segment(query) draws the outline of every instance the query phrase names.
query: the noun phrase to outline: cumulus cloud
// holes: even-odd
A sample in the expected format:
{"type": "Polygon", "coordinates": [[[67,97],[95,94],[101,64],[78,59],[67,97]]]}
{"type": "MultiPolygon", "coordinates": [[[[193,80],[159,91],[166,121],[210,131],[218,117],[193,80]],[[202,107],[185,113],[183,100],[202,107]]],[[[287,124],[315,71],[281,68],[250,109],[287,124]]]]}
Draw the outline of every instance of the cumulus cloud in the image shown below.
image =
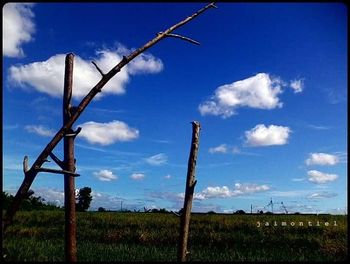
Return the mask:
{"type": "Polygon", "coordinates": [[[325,153],[310,153],[309,156],[309,158],[304,162],[308,165],[322,165],[320,166],[329,165],[334,165],[338,163],[339,162],[339,158],[335,155],[333,155],[325,153]]]}
{"type": "Polygon", "coordinates": [[[334,174],[329,174],[325,173],[315,170],[311,170],[307,172],[308,176],[308,180],[311,182],[318,184],[323,184],[329,182],[335,181],[338,177],[338,175],[334,174]]]}
{"type": "Polygon", "coordinates": [[[153,73],[157,73],[163,70],[163,66],[164,67],[162,62],[159,58],[155,58],[154,56],[150,54],[146,54],[142,53],[131,62],[128,66],[128,70],[130,74],[139,74],[141,73],[146,74],[153,73]]]}
{"type": "MultiPolygon", "coordinates": [[[[10,81],[15,85],[22,87],[31,87],[38,91],[54,97],[61,97],[63,93],[64,67],[65,59],[66,54],[57,54],[45,61],[35,62],[29,64],[17,66],[11,66],[9,70],[10,81]]],[[[119,48],[112,50],[107,49],[96,51],[95,57],[86,60],[76,55],[74,60],[73,83],[73,97],[78,99],[84,97],[101,78],[100,74],[92,64],[91,60],[95,61],[102,71],[107,72],[122,60],[122,54],[126,49],[119,45],[119,48]]],[[[97,95],[97,97],[109,94],[121,94],[125,93],[125,87],[128,82],[131,75],[143,73],[158,73],[163,69],[163,65],[160,59],[156,58],[150,54],[143,54],[127,65],[103,87],[102,92],[97,95]]]]}
{"type": "Polygon", "coordinates": [[[300,80],[295,79],[297,80],[293,80],[290,82],[290,86],[294,91],[294,93],[298,93],[302,92],[304,88],[304,84],[303,79],[298,79],[300,80]]]}
{"type": "Polygon", "coordinates": [[[324,192],[321,192],[317,193],[313,193],[307,196],[308,199],[316,199],[331,198],[335,197],[338,195],[335,193],[324,192]]]}
{"type": "Polygon", "coordinates": [[[110,181],[118,179],[118,176],[113,174],[113,172],[109,170],[100,170],[99,172],[95,172],[93,173],[99,180],[104,181],[110,181]]]}
{"type": "Polygon", "coordinates": [[[133,173],[130,177],[131,179],[136,180],[143,180],[145,178],[145,174],[141,173],[133,173]]]}
{"type": "Polygon", "coordinates": [[[305,180],[305,178],[292,178],[292,181],[296,182],[300,182],[305,180]]]}
{"type": "Polygon", "coordinates": [[[139,131],[137,129],[129,127],[127,124],[121,121],[113,120],[112,122],[106,123],[99,123],[91,121],[79,125],[82,129],[78,136],[83,138],[92,144],[109,145],[118,142],[128,141],[136,139],[139,135],[139,131]]]}
{"type": "Polygon", "coordinates": [[[145,159],[148,164],[157,166],[162,165],[166,163],[168,158],[166,154],[162,153],[160,153],[145,159]]]}
{"type": "Polygon", "coordinates": [[[45,203],[53,203],[58,206],[64,206],[64,193],[62,190],[47,188],[41,188],[39,189],[35,189],[34,196],[38,197],[39,196],[45,200],[45,203]]]}
{"type": "Polygon", "coordinates": [[[289,133],[290,135],[291,131],[289,127],[280,126],[274,125],[270,125],[267,127],[263,124],[259,124],[254,127],[254,128],[250,130],[245,132],[246,142],[248,146],[256,147],[260,146],[283,145],[288,143],[289,133]]]}
{"type": "Polygon", "coordinates": [[[33,36],[32,36],[35,32],[35,25],[33,20],[34,16],[32,10],[33,4],[27,3],[8,3],[3,6],[3,56],[12,57],[21,57],[25,55],[21,46],[25,43],[33,40],[33,36]]]}
{"type": "Polygon", "coordinates": [[[28,125],[24,127],[28,132],[37,134],[41,136],[49,137],[54,135],[54,131],[45,127],[41,125],[28,125]]]}
{"type": "MultiPolygon", "coordinates": [[[[270,109],[281,108],[283,105],[278,96],[283,92],[283,88],[288,85],[288,84],[278,77],[272,77],[266,73],[259,73],[254,76],[228,84],[223,85],[218,87],[210,99],[205,101],[199,105],[198,109],[201,115],[209,115],[220,116],[223,118],[227,118],[233,115],[237,114],[237,109],[241,107],[247,107],[259,109],[270,109]]],[[[304,87],[303,79],[290,80],[290,86],[294,91],[294,93],[299,93],[303,91],[304,87]]]]}
{"type": "Polygon", "coordinates": [[[261,73],[246,79],[238,81],[218,87],[211,99],[199,105],[199,110],[202,115],[212,115],[221,116],[224,118],[230,117],[236,113],[236,109],[240,107],[248,107],[260,109],[272,109],[282,107],[282,104],[279,100],[278,95],[282,92],[281,87],[283,83],[279,78],[271,78],[267,73],[261,73]]]}
{"type": "Polygon", "coordinates": [[[216,147],[209,148],[209,153],[227,153],[228,149],[227,150],[227,146],[226,144],[222,144],[216,147]]]}
{"type": "MultiPolygon", "coordinates": [[[[228,186],[216,186],[214,187],[210,186],[206,188],[200,192],[194,194],[194,199],[198,200],[202,200],[214,198],[226,198],[240,196],[253,193],[266,191],[270,190],[270,186],[263,184],[265,185],[260,185],[247,183],[243,184],[237,182],[231,190],[228,186]]],[[[181,194],[182,196],[185,194],[181,194]]]]}
{"type": "Polygon", "coordinates": [[[248,153],[243,153],[240,149],[240,148],[236,146],[231,146],[226,144],[222,144],[216,147],[213,147],[209,148],[208,152],[212,154],[218,153],[225,154],[250,154],[248,153]]]}

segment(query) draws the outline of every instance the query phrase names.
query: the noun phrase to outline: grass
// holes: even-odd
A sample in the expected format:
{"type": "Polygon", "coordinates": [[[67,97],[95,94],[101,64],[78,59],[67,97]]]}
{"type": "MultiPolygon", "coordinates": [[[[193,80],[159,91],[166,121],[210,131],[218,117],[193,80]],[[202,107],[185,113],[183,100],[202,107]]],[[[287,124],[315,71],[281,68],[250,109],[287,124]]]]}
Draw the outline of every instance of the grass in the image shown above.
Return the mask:
{"type": "MultiPolygon", "coordinates": [[[[190,260],[197,261],[281,261],[285,262],[306,261],[344,261],[347,257],[347,216],[317,215],[200,215],[194,214],[191,218],[189,241],[190,260]],[[290,226],[291,222],[304,222],[304,226],[290,226]],[[258,220],[262,223],[269,222],[270,226],[257,227],[258,220]],[[326,227],[323,225],[326,220],[332,224],[326,227]],[[287,226],[280,226],[282,221],[287,221],[287,226]],[[307,221],[312,221],[313,226],[307,226],[307,221]],[[278,226],[273,226],[274,221],[278,222],[278,226]],[[334,221],[338,222],[337,226],[333,226],[334,221]],[[315,226],[318,220],[321,226],[315,226]]],[[[173,214],[139,213],[86,212],[77,214],[77,244],[79,261],[176,261],[177,244],[179,232],[179,218],[173,214]]],[[[8,227],[3,244],[7,261],[64,261],[64,211],[38,211],[24,212],[17,212],[14,224],[8,227]]]]}

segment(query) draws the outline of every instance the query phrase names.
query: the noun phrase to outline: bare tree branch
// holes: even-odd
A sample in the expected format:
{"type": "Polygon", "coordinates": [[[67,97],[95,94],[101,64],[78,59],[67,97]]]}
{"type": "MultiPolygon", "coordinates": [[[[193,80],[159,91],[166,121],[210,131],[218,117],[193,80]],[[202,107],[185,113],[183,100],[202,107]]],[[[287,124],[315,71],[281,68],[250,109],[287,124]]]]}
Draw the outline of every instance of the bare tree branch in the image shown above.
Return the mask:
{"type": "Polygon", "coordinates": [[[98,70],[102,77],[105,75],[103,72],[94,61],[91,61],[91,62],[96,68],[98,70]]]}
{"type": "Polygon", "coordinates": [[[218,8],[215,4],[215,2],[214,2],[209,5],[212,5],[210,6],[214,8],[218,8]]]}
{"type": "MultiPolygon", "coordinates": [[[[179,38],[179,39],[190,42],[191,43],[198,45],[200,45],[200,43],[199,42],[187,37],[181,35],[175,34],[168,34],[165,36],[170,37],[179,38]]],[[[160,34],[163,32],[158,33],[160,34]]]]}
{"type": "Polygon", "coordinates": [[[66,174],[71,175],[75,177],[77,177],[81,175],[70,171],[64,170],[59,170],[47,168],[36,168],[38,169],[34,169],[38,172],[44,172],[60,174],[66,174]]]}
{"type": "Polygon", "coordinates": [[[49,155],[54,162],[62,169],[64,169],[64,165],[63,161],[62,161],[56,156],[51,152],[50,154],[49,152],[49,155]]]}

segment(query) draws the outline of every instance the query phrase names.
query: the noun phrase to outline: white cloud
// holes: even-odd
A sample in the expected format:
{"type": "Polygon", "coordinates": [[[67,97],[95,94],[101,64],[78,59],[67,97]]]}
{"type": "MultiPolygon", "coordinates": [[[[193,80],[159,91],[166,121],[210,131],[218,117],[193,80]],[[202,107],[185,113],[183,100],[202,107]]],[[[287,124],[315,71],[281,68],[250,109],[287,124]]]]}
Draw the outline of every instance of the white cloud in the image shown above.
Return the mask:
{"type": "Polygon", "coordinates": [[[158,165],[162,165],[166,163],[168,158],[167,155],[163,153],[160,153],[145,159],[148,164],[158,166],[158,165]]]}
{"type": "Polygon", "coordinates": [[[222,144],[216,147],[213,147],[209,148],[208,152],[212,154],[218,153],[225,154],[230,154],[228,153],[235,154],[250,154],[248,153],[243,153],[240,148],[236,146],[231,146],[226,144],[222,144]]]}
{"type": "Polygon", "coordinates": [[[226,144],[222,144],[216,147],[209,148],[209,153],[227,153],[227,146],[226,144]]]}
{"type": "Polygon", "coordinates": [[[218,187],[220,186],[212,187],[209,186],[200,193],[201,194],[203,195],[203,199],[212,198],[222,198],[231,197],[232,195],[232,191],[226,186],[218,187]]]}
{"type": "Polygon", "coordinates": [[[36,197],[40,196],[41,197],[45,200],[46,203],[53,203],[57,205],[58,206],[64,206],[64,192],[60,190],[48,188],[43,188],[45,189],[35,189],[34,192],[34,196],[36,197]]]}
{"type": "Polygon", "coordinates": [[[337,195],[336,193],[322,192],[318,193],[314,193],[307,196],[308,199],[315,199],[330,198],[336,197],[337,195]]]}
{"type": "Polygon", "coordinates": [[[294,93],[298,93],[302,92],[304,88],[304,84],[303,79],[299,79],[298,81],[297,79],[295,80],[290,81],[290,86],[294,91],[294,93]]]}
{"type": "Polygon", "coordinates": [[[145,178],[145,174],[141,173],[133,173],[130,177],[131,179],[136,180],[143,180],[145,178]]]}
{"type": "Polygon", "coordinates": [[[289,135],[291,131],[289,127],[271,125],[267,127],[263,124],[259,124],[254,127],[254,128],[250,130],[245,132],[246,142],[248,146],[256,147],[257,146],[261,146],[282,145],[287,144],[288,142],[289,135]]]}
{"type": "Polygon", "coordinates": [[[248,184],[244,184],[236,183],[233,192],[236,195],[246,194],[258,192],[266,191],[270,190],[270,187],[267,185],[248,184]]]}
{"type": "Polygon", "coordinates": [[[41,125],[28,125],[24,127],[28,132],[37,134],[41,136],[49,137],[54,135],[54,131],[45,127],[41,125]]]}
{"type": "Polygon", "coordinates": [[[35,25],[33,21],[34,15],[32,11],[33,4],[27,3],[8,3],[3,6],[3,56],[12,57],[21,57],[25,55],[21,46],[23,43],[30,42],[33,38],[32,34],[35,33],[35,25]]]}
{"type": "MultiPolygon", "coordinates": [[[[9,72],[10,80],[16,85],[23,87],[29,86],[40,92],[42,92],[54,97],[61,97],[63,93],[64,67],[65,59],[66,54],[57,54],[45,61],[32,63],[20,66],[11,66],[9,72]]],[[[96,51],[95,57],[86,60],[76,55],[74,60],[73,81],[73,98],[81,98],[88,94],[91,89],[101,78],[100,74],[92,64],[91,60],[95,61],[102,71],[107,72],[120,62],[122,58],[121,50],[126,48],[120,48],[113,50],[108,49],[96,51]]],[[[109,94],[121,94],[125,93],[125,87],[131,75],[141,73],[157,73],[161,71],[163,67],[162,61],[149,54],[143,54],[127,65],[103,87],[102,92],[96,96],[99,97],[109,94]]]]}
{"type": "Polygon", "coordinates": [[[305,180],[305,178],[292,178],[292,181],[296,182],[300,182],[305,180]]]}
{"type": "Polygon", "coordinates": [[[155,58],[153,55],[149,54],[144,54],[142,53],[137,57],[128,65],[129,67],[129,73],[132,74],[138,74],[142,73],[146,74],[151,73],[157,73],[163,70],[163,66],[164,67],[162,62],[159,58],[155,58]]]}
{"type": "Polygon", "coordinates": [[[290,191],[272,191],[268,193],[273,197],[286,197],[290,198],[304,196],[310,191],[308,190],[294,190],[290,191]]]}
{"type": "Polygon", "coordinates": [[[309,181],[317,184],[321,184],[334,181],[338,178],[338,175],[334,174],[329,174],[325,173],[315,170],[311,170],[307,172],[309,181]]]}
{"type": "Polygon", "coordinates": [[[284,83],[278,78],[270,78],[269,74],[264,73],[260,73],[249,78],[221,86],[216,89],[215,94],[210,98],[212,99],[199,105],[199,110],[202,115],[212,115],[221,116],[224,118],[230,117],[236,113],[236,109],[240,107],[248,107],[262,109],[272,109],[282,107],[282,104],[279,100],[278,95],[282,92],[281,87],[284,83]]]}
{"type": "Polygon", "coordinates": [[[93,173],[99,180],[104,181],[109,181],[118,179],[117,175],[114,175],[112,171],[108,170],[100,170],[99,172],[95,172],[93,173]]]}
{"type": "Polygon", "coordinates": [[[139,131],[137,129],[131,128],[125,123],[121,121],[113,120],[112,122],[106,123],[99,123],[91,121],[79,125],[82,129],[78,136],[83,138],[92,144],[109,145],[117,142],[128,141],[136,139],[139,135],[139,131]]]}
{"type": "Polygon", "coordinates": [[[203,200],[213,198],[227,198],[231,197],[240,196],[253,193],[266,191],[270,190],[270,186],[264,184],[264,185],[251,184],[247,183],[243,184],[239,183],[236,183],[233,189],[231,189],[227,186],[221,186],[223,187],[218,186],[212,187],[210,186],[198,193],[195,193],[194,198],[195,199],[199,200],[203,200]]]}
{"type": "Polygon", "coordinates": [[[121,202],[124,202],[124,199],[120,197],[114,196],[108,194],[92,191],[91,195],[93,198],[90,205],[90,210],[96,210],[100,207],[102,207],[108,210],[120,210],[121,206],[121,202]]]}
{"type": "Polygon", "coordinates": [[[310,153],[309,156],[309,158],[304,162],[308,165],[334,165],[338,163],[339,162],[339,158],[337,156],[329,154],[323,153],[310,153]]]}
{"type": "Polygon", "coordinates": [[[164,176],[164,180],[165,179],[169,180],[171,177],[171,175],[167,174],[169,175],[164,176]]]}
{"type": "Polygon", "coordinates": [[[233,154],[237,154],[241,153],[241,151],[237,146],[233,146],[232,151],[233,154]]]}
{"type": "Polygon", "coordinates": [[[323,126],[310,124],[306,126],[312,129],[319,130],[328,130],[332,128],[328,126],[323,126]]]}

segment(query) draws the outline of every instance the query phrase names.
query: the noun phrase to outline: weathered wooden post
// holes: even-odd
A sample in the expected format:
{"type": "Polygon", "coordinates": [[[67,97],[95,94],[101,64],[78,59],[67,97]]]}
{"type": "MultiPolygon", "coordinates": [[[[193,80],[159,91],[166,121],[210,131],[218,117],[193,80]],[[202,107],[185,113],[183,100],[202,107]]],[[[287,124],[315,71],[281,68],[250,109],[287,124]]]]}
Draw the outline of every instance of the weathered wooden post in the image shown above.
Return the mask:
{"type": "MultiPolygon", "coordinates": [[[[65,173],[64,176],[65,217],[65,256],[66,262],[77,262],[76,232],[76,219],[75,196],[75,180],[73,175],[65,173]]],[[[72,107],[71,104],[72,93],[73,75],[74,54],[70,53],[66,55],[65,64],[64,90],[63,101],[63,126],[68,121],[71,116],[72,107]]],[[[71,172],[75,172],[74,143],[75,136],[80,132],[80,128],[75,132],[70,128],[64,136],[64,170],[71,172]]]]}
{"type": "Polygon", "coordinates": [[[197,121],[192,121],[192,137],[191,148],[188,163],[188,167],[186,183],[184,203],[183,210],[181,217],[180,230],[180,234],[178,248],[178,256],[177,260],[180,262],[185,262],[189,253],[187,249],[189,231],[189,227],[192,205],[193,195],[195,186],[197,182],[195,179],[195,169],[199,145],[199,141],[200,123],[197,121]]]}

